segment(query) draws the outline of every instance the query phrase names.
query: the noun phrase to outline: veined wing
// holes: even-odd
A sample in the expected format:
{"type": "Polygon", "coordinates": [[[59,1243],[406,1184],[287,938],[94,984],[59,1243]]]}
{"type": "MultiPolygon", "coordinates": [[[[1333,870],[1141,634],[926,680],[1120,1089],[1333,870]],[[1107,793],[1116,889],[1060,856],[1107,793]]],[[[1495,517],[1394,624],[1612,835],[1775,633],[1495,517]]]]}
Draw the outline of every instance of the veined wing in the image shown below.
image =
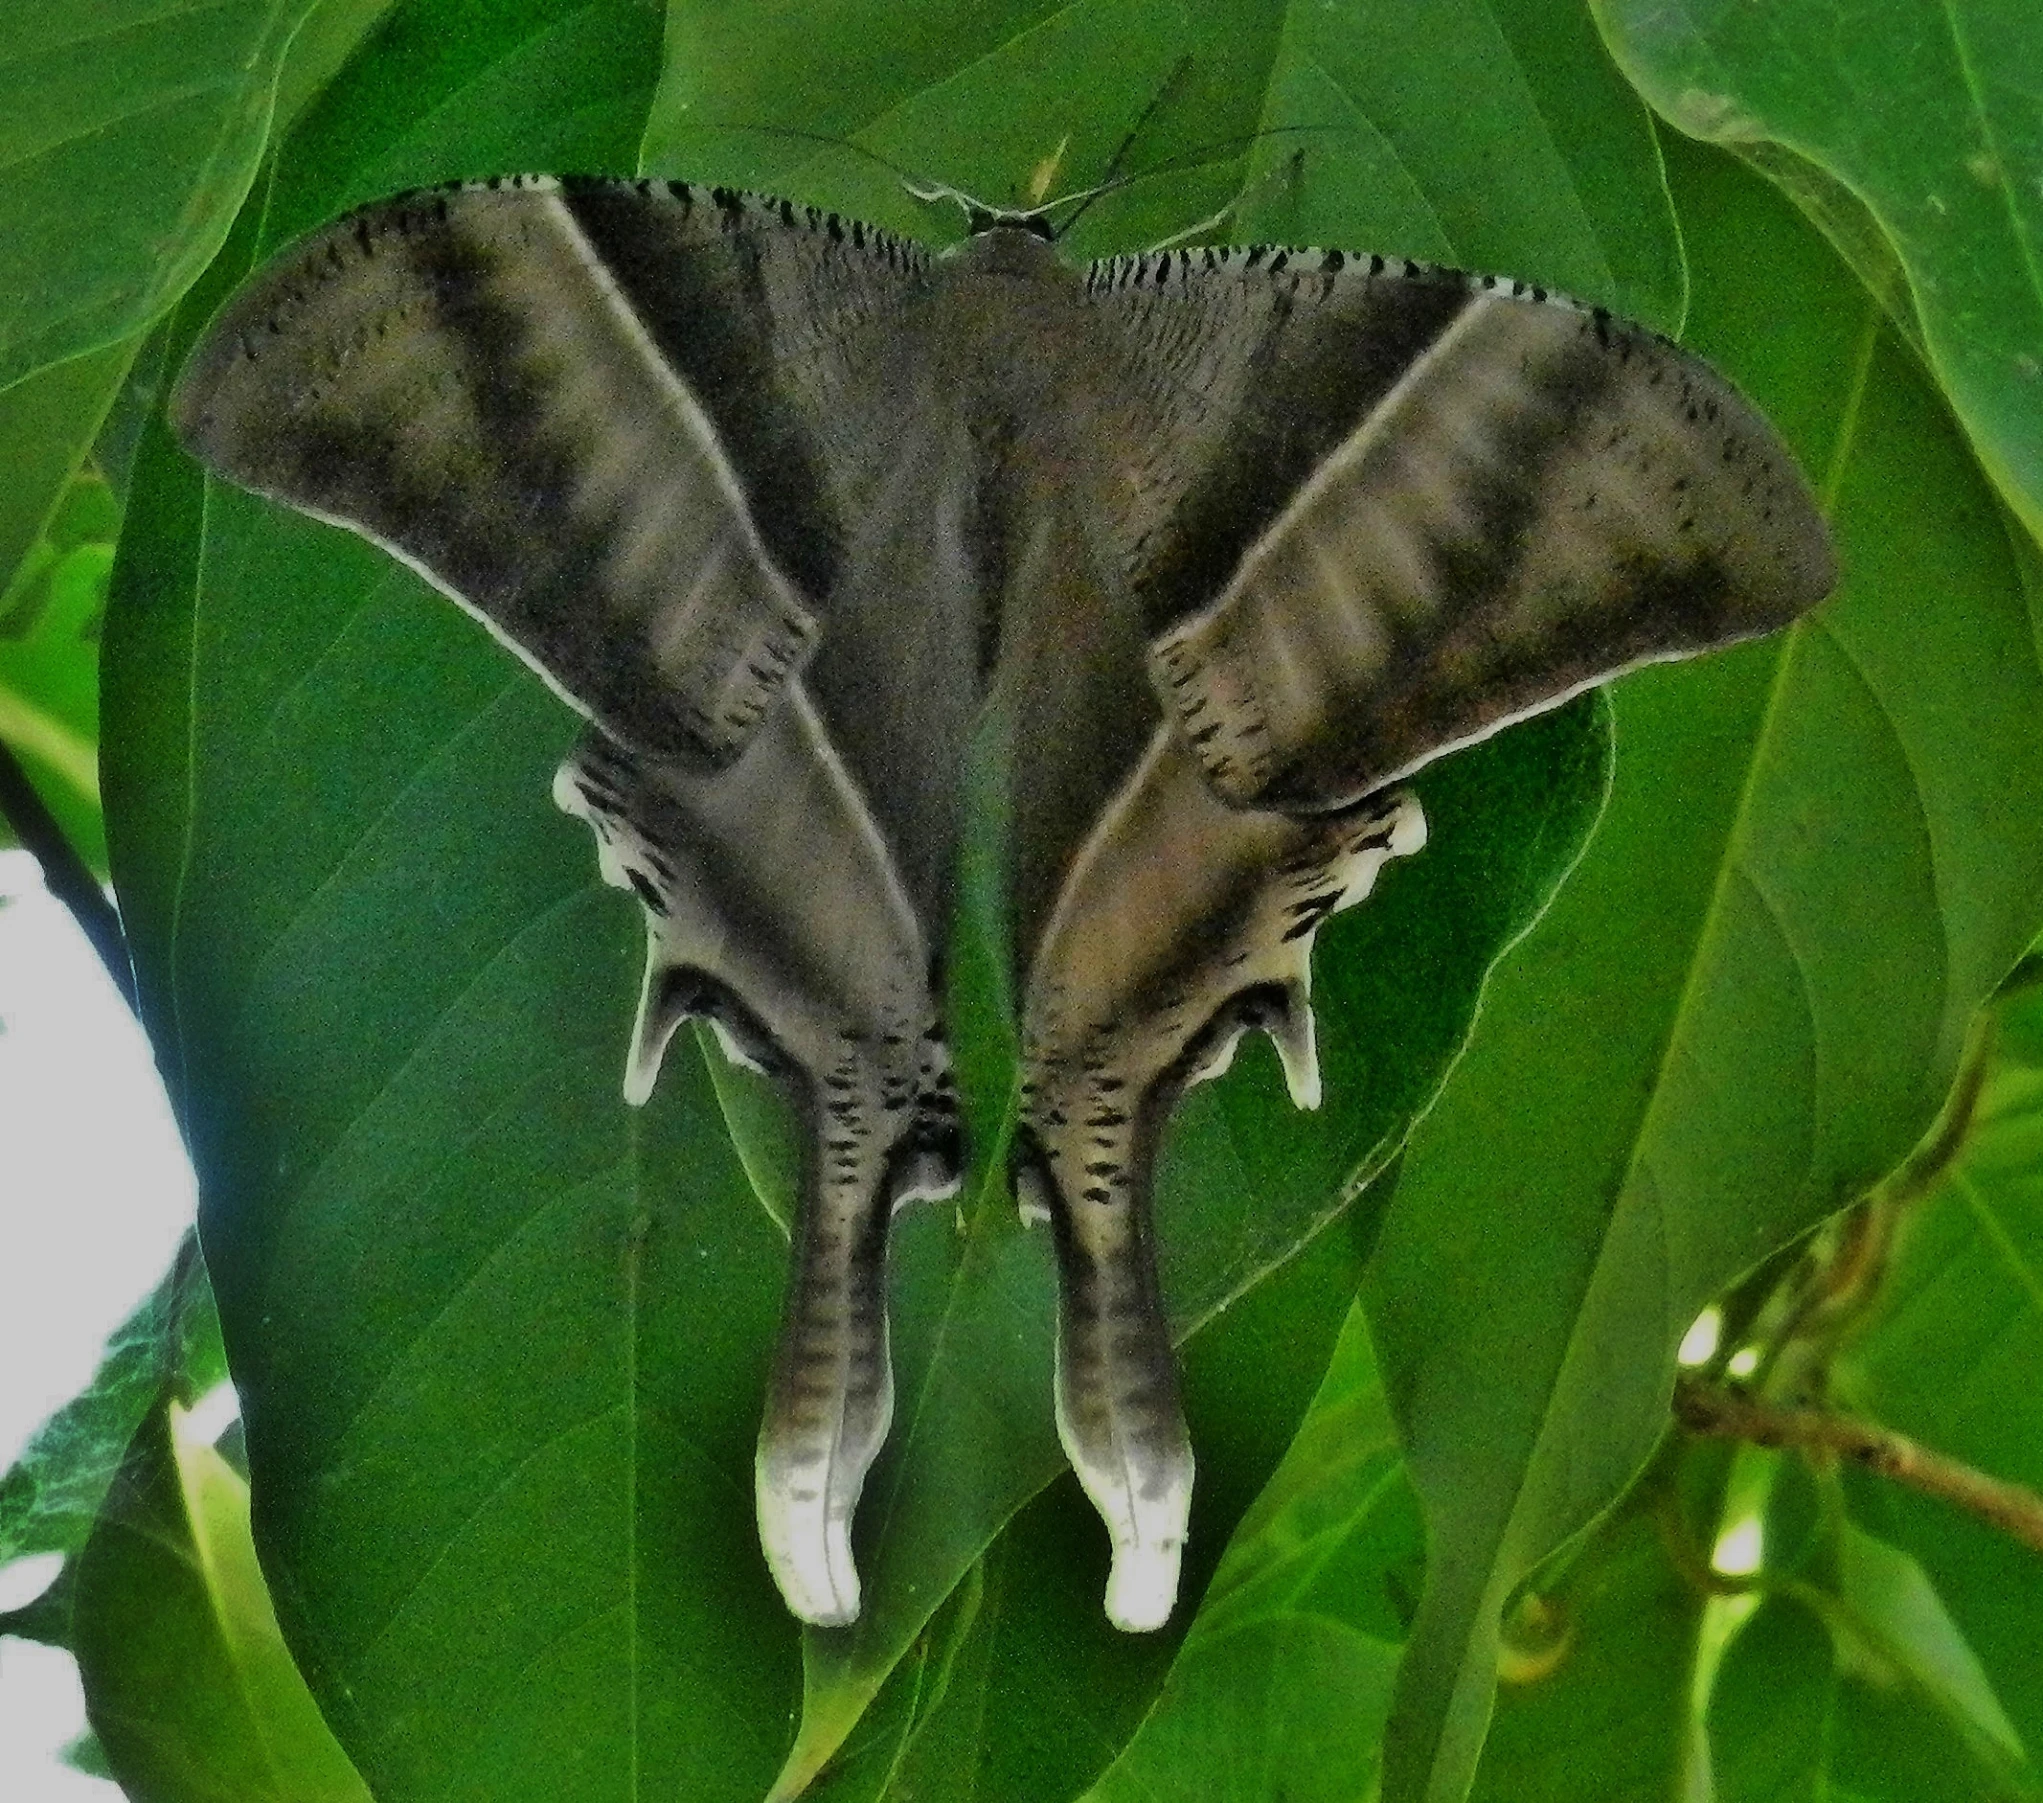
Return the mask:
{"type": "Polygon", "coordinates": [[[417,193],[368,208],[310,235],[243,289],[213,323],[179,383],[172,414],[185,445],[223,476],[375,538],[473,611],[616,740],[661,758],[720,766],[744,747],[771,698],[810,655],[845,552],[847,495],[828,445],[833,389],[886,369],[892,321],[925,262],[915,248],[813,212],[685,185],[525,178],[417,193]]]}
{"type": "Polygon", "coordinates": [[[1134,555],[1133,577],[1153,632],[1151,676],[1218,792],[1232,803],[1308,810],[1340,806],[1620,670],[1771,631],[1817,603],[1836,579],[1826,533],[1791,456],[1749,404],[1702,363],[1644,329],[1518,284],[1331,252],[1213,252],[1100,264],[1090,275],[1091,297],[1183,448],[1134,555]]]}

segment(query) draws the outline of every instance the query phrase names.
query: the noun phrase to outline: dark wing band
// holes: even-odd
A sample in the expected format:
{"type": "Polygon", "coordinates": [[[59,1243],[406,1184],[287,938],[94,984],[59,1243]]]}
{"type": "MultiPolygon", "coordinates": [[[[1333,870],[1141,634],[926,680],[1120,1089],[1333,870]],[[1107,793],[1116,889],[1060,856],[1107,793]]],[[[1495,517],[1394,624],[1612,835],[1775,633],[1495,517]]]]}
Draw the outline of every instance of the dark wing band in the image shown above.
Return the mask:
{"type": "Polygon", "coordinates": [[[1242,484],[1194,483],[1151,571],[1187,577],[1190,591],[1150,599],[1152,680],[1229,803],[1311,810],[1340,806],[1620,670],[1764,633],[1789,622],[1828,593],[1836,574],[1823,524],[1790,456],[1758,414],[1706,366],[1642,329],[1540,293],[1409,266],[1406,273],[1309,252],[1252,267],[1243,258],[1181,269],[1173,285],[1115,290],[1146,338],[1168,342],[1160,317],[1171,305],[1241,316],[1247,283],[1266,290],[1251,368],[1282,409],[1249,392],[1237,404],[1235,468],[1249,451],[1268,468],[1313,452],[1280,506],[1258,506],[1242,484]]]}
{"type": "Polygon", "coordinates": [[[802,400],[772,378],[783,307],[842,364],[856,363],[859,347],[831,341],[872,313],[862,275],[899,282],[908,258],[892,241],[854,248],[820,229],[792,230],[740,197],[690,188],[535,179],[414,194],[357,213],[304,240],[240,293],[211,326],[179,384],[172,415],[184,444],[221,475],[376,539],[476,613],[580,709],[626,745],[698,765],[727,763],[746,743],[768,703],[811,652],[839,553],[832,492],[811,454],[802,400]]]}

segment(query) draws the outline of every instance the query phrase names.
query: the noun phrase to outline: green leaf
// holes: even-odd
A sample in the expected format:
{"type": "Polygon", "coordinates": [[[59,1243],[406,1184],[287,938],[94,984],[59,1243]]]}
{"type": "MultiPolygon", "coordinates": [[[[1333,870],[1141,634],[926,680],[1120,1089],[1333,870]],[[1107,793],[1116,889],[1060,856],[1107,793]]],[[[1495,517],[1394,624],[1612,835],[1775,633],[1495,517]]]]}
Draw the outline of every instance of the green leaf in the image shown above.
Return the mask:
{"type": "Polygon", "coordinates": [[[1729,1803],[2012,1803],[2039,1795],[2032,1781],[2013,1771],[1991,1745],[1970,1734],[1930,1695],[1876,1652],[1870,1659],[1852,1624],[1822,1597],[1795,1592],[1769,1595],[1736,1634],[1717,1674],[1706,1717],[1717,1796],[1729,1803]]]}
{"type": "Polygon", "coordinates": [[[1203,1640],[1174,1667],[1164,1707],[1148,1721],[1126,1758],[1091,1795],[1103,1803],[1165,1795],[1197,1795],[1217,1803],[1254,1803],[1280,1797],[1288,1803],[1346,1803],[1376,1772],[1398,1649],[1325,1616],[1306,1614],[1252,1620],[1203,1640]]]}
{"type": "Polygon", "coordinates": [[[1756,145],[1775,152],[1769,168],[1803,158],[1868,208],[1905,270],[1928,356],[1984,464],[2033,535],[2043,535],[2043,120],[2036,112],[2032,75],[2043,63],[2043,14],[2025,0],[1954,0],[1936,9],[1898,0],[1853,9],[1848,25],[1822,0],[1783,0],[1759,8],[1701,4],[1696,0],[1594,0],[1593,9],[1623,70],[1662,113],[1684,132],[1741,150],[1756,145]]]}
{"type": "Polygon", "coordinates": [[[1132,126],[1143,123],[1123,162],[1130,184],[1095,207],[1070,243],[1079,257],[1153,243],[1238,198],[1246,171],[1254,180],[1236,234],[1462,261],[1577,293],[1672,331],[1681,319],[1685,278],[1648,115],[1611,72],[1586,17],[1529,0],[1204,0],[1168,14],[1124,0],[924,4],[888,21],[843,4],[755,10],[671,0],[664,75],[645,138],[648,171],[797,193],[924,238],[961,233],[961,215],[911,204],[899,175],[871,154],[996,204],[1027,203],[1032,172],[1048,166],[1053,197],[1099,178],[1132,126]],[[1302,151],[1303,182],[1281,179],[1302,151]]]}
{"type": "MultiPolygon", "coordinates": [[[[135,343],[126,341],[48,369],[0,393],[0,463],[10,477],[0,495],[0,636],[18,636],[29,621],[22,587],[32,578],[35,554],[50,538],[73,481],[135,356],[135,343]]],[[[118,513],[97,536],[111,543],[118,530],[118,513]]],[[[77,542],[76,535],[58,534],[69,542],[77,542]]]]}
{"type": "Polygon", "coordinates": [[[131,338],[171,305],[216,253],[249,187],[266,141],[280,62],[313,0],[223,0],[211,6],[166,8],[155,0],[99,0],[98,5],[16,9],[0,71],[0,164],[8,175],[0,216],[0,293],[10,297],[0,323],[0,391],[45,366],[131,338]]]}
{"type": "MultiPolygon", "coordinates": [[[[584,834],[548,805],[545,781],[576,723],[489,640],[374,549],[225,491],[208,496],[157,427],[142,452],[109,633],[108,699],[125,757],[109,791],[116,855],[152,1018],[202,1173],[203,1223],[244,1408],[261,1543],[285,1628],[348,1749],[381,1798],[605,1796],[639,1786],[692,1797],[759,1796],[782,1755],[796,1678],[794,1633],[759,1564],[749,1505],[752,1444],[785,1254],[729,1156],[701,1070],[682,1059],[651,1108],[632,1114],[617,1096],[638,951],[628,909],[596,882],[584,834]]],[[[629,166],[657,57],[657,16],[623,5],[417,8],[394,18],[311,111],[283,159],[272,220],[303,219],[360,180],[380,189],[482,166],[629,166]]]]}
{"type": "MultiPolygon", "coordinates": [[[[1742,1628],[1723,1659],[1708,1705],[1707,1725],[1716,1795],[1731,1803],[1811,1803],[1840,1794],[1828,1786],[1826,1739],[1835,1698],[1835,1674],[1830,1638],[1818,1616],[1801,1603],[1783,1595],[1764,1602],[1742,1628]]],[[[1854,1803],[1847,1792],[1838,1803],[1854,1803]]]]}
{"type": "Polygon", "coordinates": [[[1190,1340],[1183,1353],[1188,1420],[1200,1462],[1179,1612],[1166,1630],[1134,1640],[1108,1625],[1100,1606],[1098,1520],[1068,1472],[1018,1517],[996,1544],[1001,1593],[973,1788],[979,1803],[1033,1803],[1045,1796],[1075,1796],[1087,1788],[1139,1727],[1156,1700],[1232,1531],[1279,1464],[1324,1375],[1351,1305],[1375,1215],[1366,1205],[1350,1211],[1190,1340]]]}
{"type": "MultiPolygon", "coordinates": [[[[79,468],[137,354],[137,340],[126,339],[45,370],[0,392],[0,526],[0,739],[20,758],[72,844],[96,870],[107,868],[97,769],[97,627],[104,600],[105,569],[118,528],[118,510],[104,482],[79,468]],[[97,496],[110,504],[98,511],[89,504],[97,496]]],[[[0,822],[0,845],[13,842],[4,822],[0,822]]]]}
{"type": "Polygon", "coordinates": [[[37,1432],[13,1467],[0,1477],[0,1565],[41,1552],[75,1553],[83,1546],[109,1486],[143,1418],[168,1385],[188,1403],[224,1379],[226,1371],[218,1320],[194,1239],[188,1239],[161,1283],[109,1337],[103,1359],[88,1388],[51,1417],[37,1432]]]}
{"type": "MultiPolygon", "coordinates": [[[[1837,1386],[1850,1407],[1949,1457],[1998,1478],[2043,1490],[2043,1403],[2034,1376],[2043,1366],[2043,992],[2031,989],[1999,1007],[1999,1048],[1961,1157],[1934,1191],[1905,1214],[1877,1319],[1839,1359],[1837,1386]]],[[[1856,1516],[1920,1565],[2033,1758],[2043,1754],[2043,1673],[2035,1657],[2035,1623],[2043,1609],[2043,1569],[2033,1551],[1951,1504],[1868,1478],[1856,1478],[1848,1489],[1856,1516]]]]}
{"type": "MultiPolygon", "coordinates": [[[[1603,1527],[1551,1589],[1542,1587],[1535,1621],[1537,1643],[1507,1651],[1494,1717],[1472,1793],[1478,1803],[1656,1803],[1682,1796],[1695,1751],[1691,1702],[1707,1598],[1691,1577],[1668,1558],[1670,1487],[1647,1483],[1636,1500],[1603,1527]]],[[[1726,1803],[1745,1795],[1727,1790],[1726,1803]]]]}
{"type": "Polygon", "coordinates": [[[1973,1649],[1968,1645],[1918,1561],[1847,1521],[1841,1525],[1838,1550],[1838,1597],[1852,1624],[1878,1659],[1891,1664],[1928,1697],[1982,1750],[2014,1766],[2023,1762],[2024,1752],[2019,1735],[2007,1718],[1973,1649]]]}
{"type": "Polygon", "coordinates": [[[1537,1563],[1619,1496],[1664,1428],[1675,1346],[1705,1300],[1892,1168],[1928,1124],[1951,1082],[1972,1012],[2035,935],[2043,886],[2043,691],[2035,618],[1992,494],[1940,404],[1844,271],[1772,192],[1724,158],[1669,143],[1695,271],[1691,340],[1755,397],[1822,481],[1847,575],[1837,598],[1785,638],[1614,686],[1618,779],[1594,841],[1552,910],[1496,974],[1476,1034],[1445,1098],[1415,1135],[1366,1294],[1433,1545],[1428,1592],[1408,1649],[1387,1757],[1387,1799],[1461,1797],[1483,1742],[1503,1604],[1537,1563]]]}
{"type": "Polygon", "coordinates": [[[370,1803],[369,1794],[328,1731],[282,1640],[250,1539],[248,1487],[211,1447],[188,1436],[179,1404],[166,1397],[144,1417],[102,1514],[77,1563],[72,1630],[91,1726],[109,1770],[136,1803],[206,1803],[227,1796],[239,1803],[370,1803]]]}
{"type": "Polygon", "coordinates": [[[37,548],[43,555],[27,568],[11,600],[9,624],[19,624],[19,636],[0,633],[0,739],[28,771],[72,847],[91,865],[103,871],[107,864],[97,763],[98,713],[98,638],[115,550],[110,538],[61,550],[46,539],[37,548]]]}

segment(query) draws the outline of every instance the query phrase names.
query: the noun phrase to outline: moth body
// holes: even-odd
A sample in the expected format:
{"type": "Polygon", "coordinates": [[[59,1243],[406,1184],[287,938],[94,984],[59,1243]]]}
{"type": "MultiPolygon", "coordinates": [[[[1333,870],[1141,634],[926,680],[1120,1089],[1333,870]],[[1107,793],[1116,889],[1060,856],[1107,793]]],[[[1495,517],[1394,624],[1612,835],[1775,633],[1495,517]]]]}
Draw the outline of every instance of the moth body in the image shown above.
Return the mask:
{"type": "Polygon", "coordinates": [[[688,184],[528,178],[400,196],[315,232],[244,286],[197,345],[171,405],[184,444],[226,478],[373,538],[475,614],[581,714],[587,727],[554,792],[596,835],[601,873],[645,908],[648,961],[624,1092],[643,1103],[680,1021],[705,1016],[728,1051],[787,1083],[807,1144],[788,1295],[754,1468],[761,1546],[788,1607],[815,1624],[849,1623],[862,1606],[850,1525],[894,1406],[886,1312],[888,1221],[902,1203],[953,1191],[966,1162],[942,1019],[969,755],[990,743],[1004,771],[1004,897],[1023,1052],[1012,1182],[1025,1217],[1049,1222],[1060,1287],[1053,1411],[1061,1443],[1110,1532],[1109,1616],[1151,1629],[1172,1611],[1193,1483],[1152,1214],[1155,1158],[1178,1097],[1224,1070],[1247,1031],[1270,1036],[1298,1107],[1320,1103],[1310,961],[1318,929],[1423,846],[1429,823],[1404,781],[1431,761],[1627,668],[1783,627],[1824,597],[1836,573],[1808,488],[1763,419],[1711,370],[1644,329],[1520,284],[1342,251],[1202,248],[1068,267],[1038,232],[1000,219],[943,254],[818,210],[688,184]]]}

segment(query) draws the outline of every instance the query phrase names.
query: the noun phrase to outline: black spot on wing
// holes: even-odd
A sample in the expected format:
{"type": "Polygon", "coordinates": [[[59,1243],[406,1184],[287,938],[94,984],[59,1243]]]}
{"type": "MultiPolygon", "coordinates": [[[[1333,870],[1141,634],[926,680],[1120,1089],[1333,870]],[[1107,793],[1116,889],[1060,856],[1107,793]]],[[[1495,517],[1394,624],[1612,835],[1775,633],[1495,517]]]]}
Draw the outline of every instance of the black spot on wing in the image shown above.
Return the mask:
{"type": "Polygon", "coordinates": [[[1552,462],[1570,452],[1618,377],[1611,360],[1582,343],[1524,371],[1530,402],[1500,413],[1491,423],[1487,458],[1461,468],[1456,496],[1460,523],[1473,528],[1436,536],[1428,547],[1437,573],[1436,592],[1452,598],[1440,625],[1449,634],[1457,624],[1496,606],[1517,576],[1532,535],[1541,529],[1547,496],[1541,479],[1552,462]]]}

